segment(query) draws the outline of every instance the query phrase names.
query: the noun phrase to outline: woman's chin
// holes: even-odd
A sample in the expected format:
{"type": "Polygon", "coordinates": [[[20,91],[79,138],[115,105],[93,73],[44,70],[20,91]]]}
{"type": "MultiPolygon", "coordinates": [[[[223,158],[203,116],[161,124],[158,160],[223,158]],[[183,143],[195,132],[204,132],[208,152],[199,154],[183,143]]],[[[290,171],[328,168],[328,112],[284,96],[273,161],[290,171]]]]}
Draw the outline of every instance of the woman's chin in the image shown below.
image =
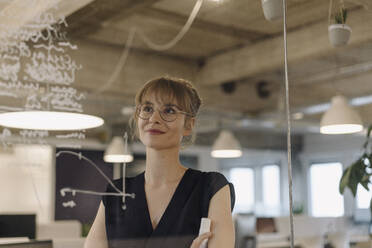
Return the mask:
{"type": "Polygon", "coordinates": [[[165,144],[164,142],[157,142],[151,141],[153,142],[143,142],[144,145],[148,148],[150,148],[156,150],[163,150],[168,149],[175,148],[179,147],[179,144],[168,144],[170,143],[165,144]]]}

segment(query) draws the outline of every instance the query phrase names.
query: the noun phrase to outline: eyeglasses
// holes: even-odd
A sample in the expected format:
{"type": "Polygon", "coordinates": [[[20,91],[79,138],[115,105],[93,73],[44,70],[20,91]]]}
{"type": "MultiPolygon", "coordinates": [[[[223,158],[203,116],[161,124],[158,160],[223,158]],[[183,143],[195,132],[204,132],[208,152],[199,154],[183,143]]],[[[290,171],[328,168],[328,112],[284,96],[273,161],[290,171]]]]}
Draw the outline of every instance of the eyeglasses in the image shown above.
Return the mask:
{"type": "MultiPolygon", "coordinates": [[[[194,116],[190,113],[179,110],[177,106],[173,105],[165,105],[158,109],[160,116],[163,120],[167,122],[171,122],[176,120],[178,115],[182,114],[193,117],[191,116],[194,116]]],[[[136,107],[136,116],[144,120],[149,120],[155,111],[153,105],[149,104],[142,104],[136,107]]]]}

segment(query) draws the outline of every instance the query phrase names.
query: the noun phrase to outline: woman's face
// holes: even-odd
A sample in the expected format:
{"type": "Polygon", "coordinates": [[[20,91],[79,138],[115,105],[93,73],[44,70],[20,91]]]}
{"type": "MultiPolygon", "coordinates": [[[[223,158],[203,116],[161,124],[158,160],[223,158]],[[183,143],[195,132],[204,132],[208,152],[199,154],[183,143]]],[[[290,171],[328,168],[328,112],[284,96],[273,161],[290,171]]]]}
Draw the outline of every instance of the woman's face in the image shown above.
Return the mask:
{"type": "Polygon", "coordinates": [[[138,118],[138,125],[139,137],[141,141],[146,147],[150,147],[159,150],[180,147],[181,141],[183,136],[190,135],[193,127],[193,119],[188,121],[192,123],[186,129],[185,124],[185,120],[186,116],[184,114],[177,112],[182,109],[177,108],[177,102],[168,100],[166,103],[166,98],[162,98],[164,102],[158,102],[155,94],[151,93],[147,96],[145,96],[142,102],[143,109],[145,113],[151,113],[147,121],[139,117],[138,118]],[[166,121],[161,117],[159,112],[170,113],[176,113],[176,119],[172,121],[166,121]]]}

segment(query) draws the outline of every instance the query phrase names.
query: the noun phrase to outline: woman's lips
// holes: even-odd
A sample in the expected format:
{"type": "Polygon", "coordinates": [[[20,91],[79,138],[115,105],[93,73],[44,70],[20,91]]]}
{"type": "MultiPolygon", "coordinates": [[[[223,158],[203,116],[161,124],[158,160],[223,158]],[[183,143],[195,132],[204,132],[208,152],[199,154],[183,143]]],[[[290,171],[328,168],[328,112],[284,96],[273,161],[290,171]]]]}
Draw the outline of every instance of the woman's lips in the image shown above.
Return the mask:
{"type": "Polygon", "coordinates": [[[165,133],[159,130],[152,129],[147,131],[148,132],[151,134],[156,134],[154,135],[158,134],[162,134],[165,133]]]}

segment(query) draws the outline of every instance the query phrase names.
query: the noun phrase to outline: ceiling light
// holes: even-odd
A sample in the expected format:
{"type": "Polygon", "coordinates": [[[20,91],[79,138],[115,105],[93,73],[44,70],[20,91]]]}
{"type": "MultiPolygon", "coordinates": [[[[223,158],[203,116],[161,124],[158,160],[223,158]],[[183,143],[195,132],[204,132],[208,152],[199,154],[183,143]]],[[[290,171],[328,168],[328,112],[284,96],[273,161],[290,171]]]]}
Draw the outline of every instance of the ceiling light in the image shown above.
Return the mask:
{"type": "Polygon", "coordinates": [[[119,136],[115,136],[107,148],[104,154],[104,161],[108,163],[125,163],[132,162],[133,160],[133,156],[131,152],[127,143],[128,142],[124,143],[123,138],[119,136]]]}
{"type": "Polygon", "coordinates": [[[126,106],[125,106],[121,109],[121,113],[125,116],[131,116],[134,112],[134,107],[126,106]]]}
{"type": "Polygon", "coordinates": [[[90,115],[77,113],[65,112],[41,111],[19,111],[13,112],[0,113],[0,125],[5,127],[12,128],[25,129],[40,130],[61,131],[80,130],[94,128],[103,125],[104,121],[102,118],[90,115]]]}
{"type": "MultiPolygon", "coordinates": [[[[314,105],[303,108],[297,109],[297,110],[302,112],[307,115],[318,114],[327,111],[330,107],[330,103],[322,103],[320,104],[314,105]]],[[[358,106],[367,105],[372,103],[372,95],[367,95],[363,96],[355,97],[351,99],[350,98],[349,104],[352,106],[358,106]]]]}
{"type": "Polygon", "coordinates": [[[351,98],[350,104],[354,106],[358,106],[370,104],[372,103],[372,95],[368,95],[364,96],[356,97],[352,99],[351,98]]]}
{"type": "Polygon", "coordinates": [[[359,115],[348,103],[346,98],[342,96],[336,96],[332,98],[331,106],[328,110],[323,116],[321,120],[320,128],[320,132],[324,134],[339,134],[354,133],[362,131],[363,129],[362,121],[359,115]]]}
{"type": "Polygon", "coordinates": [[[231,131],[226,130],[222,130],[213,145],[212,149],[211,156],[217,158],[233,158],[240,157],[242,154],[241,147],[238,140],[236,139],[231,131]]]}
{"type": "Polygon", "coordinates": [[[265,18],[270,21],[272,21],[280,19],[283,17],[283,1],[281,0],[262,0],[262,6],[265,18]]]}
{"type": "Polygon", "coordinates": [[[300,112],[296,112],[298,113],[294,113],[293,112],[292,117],[294,120],[299,120],[304,118],[304,113],[300,112]]]}

